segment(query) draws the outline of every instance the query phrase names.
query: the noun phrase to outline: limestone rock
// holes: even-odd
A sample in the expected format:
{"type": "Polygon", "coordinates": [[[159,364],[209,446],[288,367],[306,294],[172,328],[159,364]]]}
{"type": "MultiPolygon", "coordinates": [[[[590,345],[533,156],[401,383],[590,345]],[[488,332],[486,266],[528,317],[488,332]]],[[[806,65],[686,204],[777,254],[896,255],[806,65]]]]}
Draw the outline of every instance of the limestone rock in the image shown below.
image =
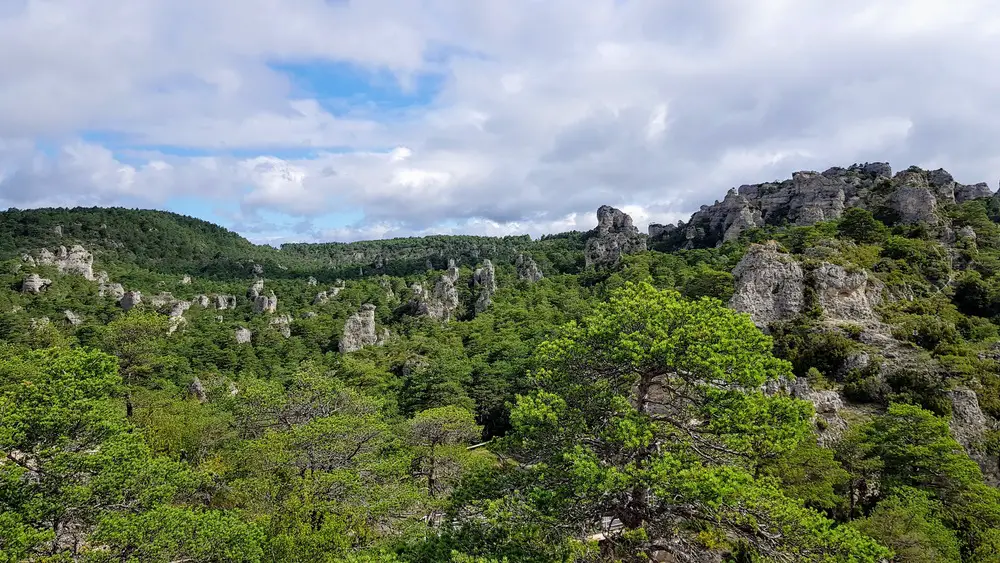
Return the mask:
{"type": "Polygon", "coordinates": [[[876,319],[874,308],[880,303],[884,284],[862,270],[850,272],[838,265],[824,262],[811,273],[811,281],[825,316],[830,319],[857,321],[867,321],[876,319]]]}
{"type": "Polygon", "coordinates": [[[208,399],[207,393],[203,384],[200,379],[196,376],[192,382],[188,387],[188,393],[201,403],[206,403],[208,399]]]}
{"type": "Polygon", "coordinates": [[[192,283],[192,279],[190,275],[184,275],[181,281],[182,286],[183,285],[189,285],[192,283]]]}
{"type": "Polygon", "coordinates": [[[543,273],[535,261],[529,256],[523,254],[519,254],[516,260],[515,265],[517,270],[518,278],[533,283],[539,281],[543,278],[543,273]]]}
{"type": "Polygon", "coordinates": [[[670,236],[678,230],[678,226],[669,224],[665,225],[664,224],[650,223],[647,230],[649,240],[661,240],[670,236]]]}
{"type": "Polygon", "coordinates": [[[249,287],[247,292],[247,296],[251,301],[255,301],[263,292],[264,288],[264,279],[258,279],[249,287]]]}
{"type": "Polygon", "coordinates": [[[836,391],[830,390],[812,390],[806,378],[797,378],[792,385],[790,394],[794,397],[811,402],[816,413],[816,419],[823,422],[817,424],[817,432],[820,444],[825,445],[832,443],[841,437],[848,426],[841,413],[845,408],[841,395],[836,391]]]}
{"type": "Polygon", "coordinates": [[[118,302],[118,303],[125,311],[129,311],[136,306],[142,303],[142,297],[140,291],[135,290],[126,292],[118,302]]]}
{"type": "Polygon", "coordinates": [[[764,244],[752,244],[733,272],[736,283],[735,291],[729,303],[730,307],[739,312],[749,313],[755,324],[763,327],[775,321],[791,318],[800,313],[804,304],[804,277],[802,269],[796,260],[790,255],[780,252],[776,241],[769,241],[764,244]]]}
{"type": "Polygon", "coordinates": [[[51,322],[48,317],[37,318],[39,319],[33,318],[29,319],[29,328],[32,330],[41,330],[46,328],[50,326],[51,322]]]}
{"type": "Polygon", "coordinates": [[[252,271],[254,275],[258,276],[262,276],[264,273],[264,268],[262,265],[254,263],[252,267],[252,271]]]}
{"type": "Polygon", "coordinates": [[[182,301],[177,301],[172,305],[169,313],[169,317],[173,319],[182,317],[185,312],[192,306],[192,302],[185,301],[181,300],[182,301]]]}
{"type": "Polygon", "coordinates": [[[77,326],[83,323],[83,320],[71,310],[65,310],[64,315],[67,321],[72,325],[77,326]]]}
{"type": "Polygon", "coordinates": [[[375,320],[375,306],[371,304],[364,304],[358,312],[350,316],[345,323],[342,336],[339,342],[339,352],[344,353],[354,352],[370,345],[376,345],[380,340],[376,333],[375,320]]]}
{"type": "Polygon", "coordinates": [[[202,308],[208,308],[211,302],[209,297],[206,295],[198,295],[194,297],[193,303],[198,305],[202,308]]]}
{"type": "Polygon", "coordinates": [[[168,335],[173,334],[182,327],[187,324],[187,320],[183,316],[179,316],[175,317],[171,316],[169,320],[167,333],[168,335]]]}
{"type": "Polygon", "coordinates": [[[42,278],[37,274],[33,273],[24,277],[21,286],[22,293],[27,293],[38,294],[45,290],[53,283],[51,279],[42,278]]]}
{"type": "Polygon", "coordinates": [[[449,270],[438,279],[431,291],[426,291],[421,284],[414,284],[411,289],[415,295],[411,305],[418,316],[426,316],[433,319],[447,321],[451,320],[460,303],[458,293],[455,286],[458,276],[458,268],[449,268],[449,270]]]}
{"type": "Polygon", "coordinates": [[[108,283],[110,278],[108,272],[101,270],[103,271],[98,271],[95,275],[95,280],[101,284],[108,283]]]}
{"type": "Polygon", "coordinates": [[[254,302],[253,312],[258,314],[269,313],[275,313],[278,301],[276,296],[272,289],[267,295],[258,295],[254,302]]]}
{"type": "Polygon", "coordinates": [[[57,225],[52,228],[53,235],[54,234],[57,236],[62,236],[63,234],[62,226],[61,225],[57,225]]]}
{"type": "Polygon", "coordinates": [[[966,225],[960,229],[957,233],[957,237],[960,239],[964,239],[973,241],[977,240],[977,235],[974,229],[970,226],[966,225]]]}
{"type": "Polygon", "coordinates": [[[124,287],[119,283],[102,282],[98,288],[98,295],[101,297],[109,297],[119,302],[125,294],[124,287]]]}
{"type": "Polygon", "coordinates": [[[1000,485],[1000,460],[997,455],[990,454],[982,450],[982,442],[989,431],[995,429],[980,407],[976,393],[966,387],[949,391],[952,405],[952,418],[950,424],[951,433],[954,437],[980,466],[988,483],[994,486],[1000,485]]]}
{"type": "Polygon", "coordinates": [[[308,279],[307,284],[310,286],[316,286],[318,282],[315,277],[310,276],[308,279]]]}
{"type": "Polygon", "coordinates": [[[900,221],[904,223],[921,223],[938,224],[937,207],[937,200],[929,185],[926,177],[914,171],[904,171],[894,179],[893,183],[898,185],[890,198],[889,202],[891,209],[897,213],[900,221]]]}
{"type": "Polygon", "coordinates": [[[158,309],[163,309],[168,307],[172,307],[177,300],[170,292],[163,292],[148,297],[144,300],[152,307],[158,309]]]}
{"type": "Polygon", "coordinates": [[[269,323],[272,326],[285,338],[291,338],[291,325],[292,319],[290,315],[284,314],[271,319],[269,323]]]}
{"type": "Polygon", "coordinates": [[[490,260],[487,259],[483,261],[483,265],[474,272],[473,279],[473,286],[480,290],[473,308],[477,314],[484,312],[492,304],[492,298],[497,289],[494,266],[490,260]]]}
{"type": "Polygon", "coordinates": [[[236,296],[232,295],[216,295],[214,299],[214,304],[216,309],[219,310],[235,309],[236,305],[236,296]]]}
{"type": "Polygon", "coordinates": [[[251,342],[253,333],[247,328],[239,327],[235,332],[235,339],[238,344],[246,344],[251,342]]]}
{"type": "Polygon", "coordinates": [[[23,254],[21,258],[23,263],[28,266],[33,267],[37,266],[37,262],[36,262],[35,258],[28,254],[23,254]]]}
{"type": "Polygon", "coordinates": [[[630,216],[615,208],[604,205],[597,210],[598,226],[587,241],[585,248],[585,263],[587,267],[609,267],[617,265],[623,255],[646,250],[646,241],[633,224],[630,216]]]}
{"type": "Polygon", "coordinates": [[[38,262],[39,264],[56,266],[61,273],[81,275],[86,279],[91,280],[95,279],[93,272],[93,255],[80,245],[74,245],[68,251],[64,245],[60,247],[58,253],[54,255],[46,249],[40,251],[38,262]]]}

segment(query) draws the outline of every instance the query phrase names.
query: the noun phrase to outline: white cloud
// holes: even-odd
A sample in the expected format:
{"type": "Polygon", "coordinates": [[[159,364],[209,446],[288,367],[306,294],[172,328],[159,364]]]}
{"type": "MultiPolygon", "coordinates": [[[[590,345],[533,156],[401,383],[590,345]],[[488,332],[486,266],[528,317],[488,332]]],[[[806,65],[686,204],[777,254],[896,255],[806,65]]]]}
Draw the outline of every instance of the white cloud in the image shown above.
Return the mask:
{"type": "Polygon", "coordinates": [[[992,178],[1000,165],[995,132],[1000,124],[999,77],[983,71],[1000,63],[1000,14],[986,0],[969,0],[953,6],[927,0],[764,0],[752,3],[637,0],[462,2],[455,0],[368,0],[359,3],[318,0],[93,0],[30,0],[0,9],[0,52],[18,54],[0,59],[0,201],[17,206],[132,203],[160,205],[177,195],[238,204],[248,217],[265,210],[305,219],[347,209],[365,216],[360,224],[313,235],[349,238],[444,231],[505,233],[590,228],[597,205],[607,203],[631,210],[638,224],[677,220],[738,184],[787,177],[793,170],[889,159],[897,169],[911,164],[946,167],[967,183],[992,178]],[[273,63],[344,63],[381,77],[387,72],[408,89],[427,71],[443,76],[443,86],[429,105],[384,112],[350,93],[335,101],[301,92],[273,63]],[[133,145],[210,150],[216,157],[187,157],[148,152],[119,152],[77,138],[87,130],[113,131],[133,145]],[[278,158],[290,149],[311,149],[308,158],[278,158]]]}

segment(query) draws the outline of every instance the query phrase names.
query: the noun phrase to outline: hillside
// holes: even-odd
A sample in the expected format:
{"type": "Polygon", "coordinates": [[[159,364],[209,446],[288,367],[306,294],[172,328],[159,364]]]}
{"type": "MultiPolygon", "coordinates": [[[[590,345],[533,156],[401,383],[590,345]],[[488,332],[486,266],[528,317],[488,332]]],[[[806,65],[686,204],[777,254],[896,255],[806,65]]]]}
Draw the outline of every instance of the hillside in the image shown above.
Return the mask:
{"type": "Polygon", "coordinates": [[[50,209],[0,212],[0,561],[293,561],[300,562],[727,561],[998,561],[1000,534],[1000,201],[984,184],[960,184],[944,171],[909,168],[895,174],[886,163],[867,163],[737,188],[678,225],[652,225],[641,234],[627,214],[603,205],[594,230],[541,237],[439,236],[364,242],[259,246],[208,222],[165,212],[117,209],[50,209]]]}

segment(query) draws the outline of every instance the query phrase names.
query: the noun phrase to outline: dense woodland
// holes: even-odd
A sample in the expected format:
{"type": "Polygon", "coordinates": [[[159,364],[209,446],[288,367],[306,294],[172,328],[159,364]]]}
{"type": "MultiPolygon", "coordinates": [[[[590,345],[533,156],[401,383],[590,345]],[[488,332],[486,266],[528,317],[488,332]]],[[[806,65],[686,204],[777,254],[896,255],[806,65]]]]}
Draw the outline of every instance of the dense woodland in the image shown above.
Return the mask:
{"type": "MultiPolygon", "coordinates": [[[[683,249],[666,240],[606,268],[585,268],[583,249],[590,232],[531,238],[433,237],[344,244],[257,246],[215,225],[165,212],[112,209],[9,210],[0,219],[0,561],[177,562],[492,562],[649,561],[685,561],[1000,562],[1000,494],[950,431],[952,389],[972,388],[985,415],[1000,419],[1000,374],[997,370],[1000,310],[1000,213],[988,197],[941,208],[952,228],[973,227],[977,239],[944,244],[934,226],[904,224],[852,207],[837,221],[753,228],[719,247],[683,249]],[[917,367],[884,372],[875,367],[843,370],[845,359],[865,346],[850,325],[830,329],[813,310],[763,331],[726,305],[735,290],[733,271],[751,244],[773,240],[808,267],[819,260],[873,273],[891,295],[877,311],[917,367]],[[78,243],[94,253],[94,266],[128,289],[192,300],[198,295],[237,295],[236,309],[189,308],[173,332],[167,315],[146,304],[126,311],[98,292],[98,283],[42,265],[28,266],[21,255],[78,243]],[[853,405],[849,426],[836,440],[819,443],[813,405],[782,390],[798,376],[815,389],[835,389],[853,405]],[[457,261],[461,309],[449,323],[412,314],[413,283],[433,286],[451,259],[457,261]],[[390,330],[385,344],[341,354],[337,348],[347,319],[367,303],[375,305],[376,326],[390,330]],[[288,337],[245,297],[256,267],[291,321],[288,337]],[[472,272],[486,258],[495,263],[498,289],[487,311],[475,313],[472,272]],[[545,274],[538,282],[518,278],[517,256],[529,255],[545,274]],[[54,282],[38,295],[20,291],[26,273],[36,273],[54,282]],[[322,304],[314,297],[341,279],[345,288],[322,304]],[[236,343],[237,328],[252,330],[251,343],[236,343]],[[67,323],[67,309],[83,322],[67,323]]],[[[1000,454],[1000,433],[991,432],[979,447],[985,456],[1000,454]]]]}

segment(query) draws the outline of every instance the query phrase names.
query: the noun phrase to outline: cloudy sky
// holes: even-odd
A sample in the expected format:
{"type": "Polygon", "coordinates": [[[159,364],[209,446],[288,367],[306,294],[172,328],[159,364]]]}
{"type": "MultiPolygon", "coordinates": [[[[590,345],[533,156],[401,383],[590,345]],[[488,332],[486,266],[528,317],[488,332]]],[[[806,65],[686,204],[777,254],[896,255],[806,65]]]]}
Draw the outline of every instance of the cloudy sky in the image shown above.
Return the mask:
{"type": "Polygon", "coordinates": [[[677,221],[736,185],[788,177],[792,171],[887,159],[897,170],[912,164],[947,168],[961,182],[997,181],[1000,162],[1000,12],[987,0],[766,0],[0,0],[0,207],[107,205],[166,209],[218,222],[259,242],[365,239],[428,233],[530,234],[592,228],[598,205],[612,204],[631,212],[642,229],[649,222],[677,221]]]}

